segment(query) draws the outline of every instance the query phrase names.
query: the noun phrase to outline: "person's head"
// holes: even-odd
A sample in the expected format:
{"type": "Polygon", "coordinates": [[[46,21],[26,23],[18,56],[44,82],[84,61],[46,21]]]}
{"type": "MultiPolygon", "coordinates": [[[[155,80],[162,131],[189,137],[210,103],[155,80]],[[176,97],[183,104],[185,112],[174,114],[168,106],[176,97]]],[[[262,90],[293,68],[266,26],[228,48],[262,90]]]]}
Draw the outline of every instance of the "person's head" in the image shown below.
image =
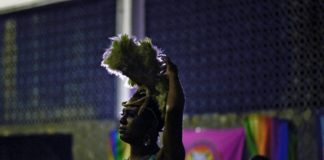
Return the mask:
{"type": "Polygon", "coordinates": [[[265,156],[257,155],[254,156],[250,159],[253,160],[268,160],[270,159],[265,156]]]}
{"type": "Polygon", "coordinates": [[[159,131],[163,128],[163,121],[161,118],[161,114],[159,110],[158,104],[150,97],[145,89],[138,89],[136,93],[132,97],[131,99],[126,102],[121,103],[124,107],[122,112],[122,116],[120,120],[120,124],[119,128],[120,138],[125,142],[132,144],[139,144],[148,145],[156,143],[159,131]]]}

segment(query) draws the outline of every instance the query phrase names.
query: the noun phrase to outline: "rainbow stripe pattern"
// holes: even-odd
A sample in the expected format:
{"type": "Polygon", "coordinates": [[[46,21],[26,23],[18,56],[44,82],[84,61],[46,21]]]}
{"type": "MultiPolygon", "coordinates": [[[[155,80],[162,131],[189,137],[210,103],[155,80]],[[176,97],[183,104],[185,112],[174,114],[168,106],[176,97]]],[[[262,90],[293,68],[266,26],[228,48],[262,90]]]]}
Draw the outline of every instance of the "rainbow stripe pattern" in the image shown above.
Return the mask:
{"type": "Polygon", "coordinates": [[[252,114],[247,117],[244,121],[244,125],[248,150],[251,157],[255,155],[260,155],[265,156],[272,160],[291,160],[296,159],[296,134],[293,132],[292,127],[287,120],[261,115],[252,114]]]}
{"type": "Polygon", "coordinates": [[[115,129],[110,132],[109,137],[110,141],[108,153],[108,160],[124,160],[128,158],[129,157],[130,149],[129,145],[120,140],[118,131],[115,129]]]}

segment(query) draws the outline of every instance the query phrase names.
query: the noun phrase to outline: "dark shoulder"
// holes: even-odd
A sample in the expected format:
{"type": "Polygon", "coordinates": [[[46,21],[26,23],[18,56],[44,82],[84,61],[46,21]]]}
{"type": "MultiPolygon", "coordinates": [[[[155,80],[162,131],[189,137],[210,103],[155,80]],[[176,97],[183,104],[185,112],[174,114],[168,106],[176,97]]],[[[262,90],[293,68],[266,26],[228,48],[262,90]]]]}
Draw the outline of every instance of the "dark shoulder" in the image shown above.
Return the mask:
{"type": "Polygon", "coordinates": [[[162,147],[159,151],[158,153],[157,151],[157,160],[163,160],[163,150],[162,152],[163,148],[162,147]]]}
{"type": "Polygon", "coordinates": [[[185,158],[185,151],[184,147],[179,147],[179,150],[173,153],[169,153],[162,147],[159,152],[158,151],[156,158],[157,156],[157,160],[184,160],[185,158]]]}

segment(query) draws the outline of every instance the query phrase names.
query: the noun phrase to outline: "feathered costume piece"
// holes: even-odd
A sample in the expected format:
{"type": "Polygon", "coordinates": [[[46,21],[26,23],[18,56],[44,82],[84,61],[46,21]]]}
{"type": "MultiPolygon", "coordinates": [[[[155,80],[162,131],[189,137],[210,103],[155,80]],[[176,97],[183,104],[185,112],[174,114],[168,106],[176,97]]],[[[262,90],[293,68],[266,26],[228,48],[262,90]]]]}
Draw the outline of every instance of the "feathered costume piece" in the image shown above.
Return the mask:
{"type": "Polygon", "coordinates": [[[135,38],[129,37],[128,35],[124,34],[117,37],[111,37],[112,43],[109,49],[107,49],[103,56],[103,60],[101,66],[105,67],[109,72],[118,76],[121,78],[129,77],[128,84],[133,87],[137,87],[138,89],[142,89],[149,90],[150,96],[158,103],[162,118],[164,117],[168,87],[168,83],[166,77],[161,74],[162,69],[164,64],[162,59],[165,55],[162,54],[161,50],[154,46],[149,38],[146,38],[138,42],[135,38]]]}

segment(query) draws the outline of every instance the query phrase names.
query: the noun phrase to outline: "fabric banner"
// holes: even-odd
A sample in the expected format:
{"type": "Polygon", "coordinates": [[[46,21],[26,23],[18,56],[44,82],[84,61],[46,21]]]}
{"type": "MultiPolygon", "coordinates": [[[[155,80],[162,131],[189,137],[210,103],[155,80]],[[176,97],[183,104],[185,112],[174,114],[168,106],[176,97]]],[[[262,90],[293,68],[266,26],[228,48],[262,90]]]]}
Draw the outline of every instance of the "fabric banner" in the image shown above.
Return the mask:
{"type": "Polygon", "coordinates": [[[188,129],[184,129],[183,136],[183,141],[186,151],[186,160],[242,160],[244,145],[245,137],[244,128],[234,128],[232,129],[204,129],[200,130],[188,129]]]}
{"type": "Polygon", "coordinates": [[[295,134],[291,129],[289,125],[289,121],[282,119],[267,116],[263,115],[251,114],[243,122],[246,133],[247,141],[247,145],[250,157],[257,155],[265,156],[272,160],[291,160],[295,159],[296,155],[296,138],[295,134]]]}
{"type": "Polygon", "coordinates": [[[319,122],[319,136],[320,136],[319,140],[320,146],[319,144],[320,150],[319,149],[320,154],[320,158],[318,159],[324,160],[324,111],[321,111],[318,116],[319,122]]]}
{"type": "Polygon", "coordinates": [[[110,130],[109,138],[109,142],[108,159],[111,160],[123,160],[128,158],[129,157],[130,149],[129,145],[120,140],[118,131],[115,129],[111,131],[110,130]]]}

